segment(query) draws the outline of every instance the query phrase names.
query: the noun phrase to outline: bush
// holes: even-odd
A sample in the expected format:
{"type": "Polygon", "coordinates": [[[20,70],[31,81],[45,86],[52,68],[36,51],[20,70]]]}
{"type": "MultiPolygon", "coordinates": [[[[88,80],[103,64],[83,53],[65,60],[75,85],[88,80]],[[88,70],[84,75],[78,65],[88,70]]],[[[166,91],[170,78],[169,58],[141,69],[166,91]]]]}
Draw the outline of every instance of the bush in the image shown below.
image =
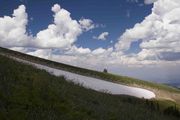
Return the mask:
{"type": "Polygon", "coordinates": [[[108,73],[108,70],[106,69],[103,70],[104,73],[108,73]]]}

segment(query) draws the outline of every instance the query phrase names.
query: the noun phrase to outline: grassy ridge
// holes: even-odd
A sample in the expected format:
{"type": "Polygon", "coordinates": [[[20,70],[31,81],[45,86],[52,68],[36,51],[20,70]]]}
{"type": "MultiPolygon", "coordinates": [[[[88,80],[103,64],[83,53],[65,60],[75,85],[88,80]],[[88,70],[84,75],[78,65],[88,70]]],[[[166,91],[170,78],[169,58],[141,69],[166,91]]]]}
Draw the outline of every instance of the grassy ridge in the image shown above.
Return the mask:
{"type": "Polygon", "coordinates": [[[28,55],[14,51],[3,48],[0,47],[0,55],[1,53],[3,54],[17,57],[23,59],[27,60],[40,64],[55,68],[71,72],[79,74],[96,78],[103,79],[109,81],[111,81],[127,85],[137,86],[145,88],[151,88],[164,90],[172,92],[180,93],[180,90],[172,87],[170,87],[166,85],[153,83],[151,82],[140,80],[128,77],[116,75],[113,74],[100,72],[92,70],[81,68],[60,63],[44,59],[28,55]]]}
{"type": "Polygon", "coordinates": [[[177,110],[173,111],[170,107],[164,107],[164,103],[160,102],[138,99],[133,97],[123,96],[115,96],[101,93],[88,89],[82,87],[66,81],[64,77],[57,77],[50,75],[47,71],[37,69],[30,65],[26,65],[13,60],[4,56],[0,56],[0,119],[3,120],[121,120],[146,120],[144,119],[153,120],[179,120],[180,114],[177,110]]]}

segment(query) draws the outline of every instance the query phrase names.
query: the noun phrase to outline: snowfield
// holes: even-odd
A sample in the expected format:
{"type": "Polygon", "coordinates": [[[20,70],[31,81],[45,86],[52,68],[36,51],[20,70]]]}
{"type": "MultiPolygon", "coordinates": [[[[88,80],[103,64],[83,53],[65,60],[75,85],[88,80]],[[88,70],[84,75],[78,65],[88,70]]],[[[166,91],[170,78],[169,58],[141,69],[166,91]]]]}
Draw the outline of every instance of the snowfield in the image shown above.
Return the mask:
{"type": "Polygon", "coordinates": [[[38,68],[38,69],[42,69],[45,70],[51,74],[57,76],[65,76],[65,78],[69,81],[71,81],[78,84],[81,84],[83,87],[88,88],[101,92],[105,92],[116,95],[128,95],[140,98],[150,99],[155,98],[155,94],[151,91],[145,89],[134,87],[132,87],[115,83],[94,78],[81,75],[80,75],[73,73],[57,69],[56,69],[42,65],[34,63],[24,60],[16,58],[12,58],[14,59],[20,62],[21,62],[32,65],[38,68]]]}

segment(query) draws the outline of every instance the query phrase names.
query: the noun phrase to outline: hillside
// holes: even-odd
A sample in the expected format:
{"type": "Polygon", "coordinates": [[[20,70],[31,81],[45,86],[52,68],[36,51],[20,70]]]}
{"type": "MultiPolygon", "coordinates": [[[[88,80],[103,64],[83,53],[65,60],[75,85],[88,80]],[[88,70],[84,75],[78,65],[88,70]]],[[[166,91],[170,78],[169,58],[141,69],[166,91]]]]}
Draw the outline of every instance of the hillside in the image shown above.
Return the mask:
{"type": "Polygon", "coordinates": [[[109,81],[122,84],[136,87],[143,88],[153,91],[156,95],[156,99],[161,100],[165,100],[163,99],[174,101],[179,104],[180,104],[180,90],[176,88],[171,87],[166,85],[149,82],[132,78],[124,76],[115,75],[113,74],[100,72],[92,70],[81,68],[64,64],[48,60],[32,56],[28,55],[18,52],[10,50],[3,48],[0,47],[0,54],[8,56],[10,56],[30,61],[34,63],[38,63],[39,64],[48,66],[54,68],[62,70],[67,71],[78,74],[92,77],[109,81]]]}
{"type": "Polygon", "coordinates": [[[30,120],[40,119],[47,120],[53,119],[54,120],[58,119],[67,120],[117,120],[121,119],[126,120],[143,120],[148,118],[150,120],[179,120],[180,114],[177,109],[174,105],[171,107],[167,105],[166,101],[156,101],[140,99],[132,97],[124,96],[116,96],[108,94],[102,93],[97,92],[89,89],[84,88],[71,82],[67,82],[64,77],[56,77],[43,70],[36,69],[35,67],[18,62],[11,59],[7,57],[0,55],[0,109],[0,119],[21,120],[29,119],[30,120]]]}

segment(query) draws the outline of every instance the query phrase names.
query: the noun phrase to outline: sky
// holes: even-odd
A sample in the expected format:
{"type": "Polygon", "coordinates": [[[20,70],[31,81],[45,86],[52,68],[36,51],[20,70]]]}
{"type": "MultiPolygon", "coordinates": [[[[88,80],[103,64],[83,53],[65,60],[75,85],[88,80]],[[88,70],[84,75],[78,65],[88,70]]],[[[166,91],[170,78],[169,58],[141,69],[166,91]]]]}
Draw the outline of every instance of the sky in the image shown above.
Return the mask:
{"type": "Polygon", "coordinates": [[[0,0],[0,46],[32,55],[72,65],[101,71],[105,68],[107,68],[109,72],[155,82],[166,83],[180,83],[180,25],[180,0],[111,0],[91,0],[87,1],[83,0],[7,0],[0,0]]]}

